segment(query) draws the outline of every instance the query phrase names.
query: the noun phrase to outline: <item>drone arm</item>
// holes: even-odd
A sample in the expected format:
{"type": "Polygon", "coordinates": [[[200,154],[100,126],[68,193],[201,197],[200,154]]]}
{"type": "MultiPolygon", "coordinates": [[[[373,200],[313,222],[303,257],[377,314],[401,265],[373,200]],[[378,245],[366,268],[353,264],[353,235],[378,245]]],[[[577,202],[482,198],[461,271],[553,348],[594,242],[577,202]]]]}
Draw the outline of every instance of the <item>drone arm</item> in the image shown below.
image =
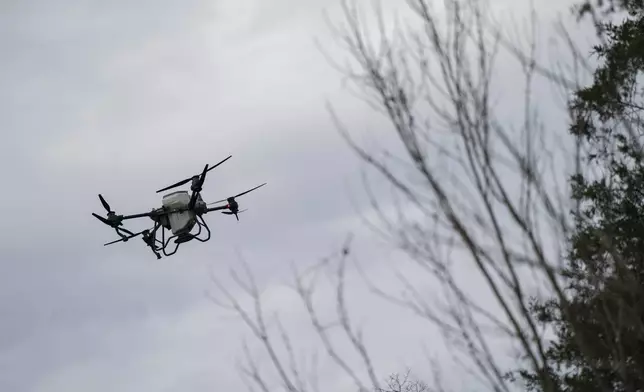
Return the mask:
{"type": "Polygon", "coordinates": [[[119,219],[122,220],[134,219],[139,218],[146,217],[150,217],[156,214],[153,213],[155,212],[149,212],[147,213],[135,214],[131,215],[119,216],[119,219]]]}
{"type": "Polygon", "coordinates": [[[222,206],[209,208],[206,209],[204,213],[216,211],[225,210],[230,208],[226,205],[222,206]]]}

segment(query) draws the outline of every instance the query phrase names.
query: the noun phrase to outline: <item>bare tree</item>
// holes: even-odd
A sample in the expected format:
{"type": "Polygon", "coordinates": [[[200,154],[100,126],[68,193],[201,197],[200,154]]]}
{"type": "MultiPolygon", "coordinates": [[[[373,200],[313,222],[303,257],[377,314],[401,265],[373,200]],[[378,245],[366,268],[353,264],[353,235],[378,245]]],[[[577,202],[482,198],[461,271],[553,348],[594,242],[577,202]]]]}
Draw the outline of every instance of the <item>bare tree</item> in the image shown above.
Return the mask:
{"type": "Polygon", "coordinates": [[[390,375],[387,381],[387,387],[379,390],[376,392],[430,392],[429,386],[425,383],[418,380],[414,380],[410,378],[410,371],[408,371],[402,376],[396,373],[390,375]]]}
{"type": "MultiPolygon", "coordinates": [[[[550,86],[565,97],[580,86],[579,79],[591,69],[569,35],[560,29],[560,37],[570,56],[566,64],[547,65],[538,60],[535,27],[538,23],[533,12],[526,32],[510,32],[516,37],[529,36],[527,44],[514,43],[485,10],[490,5],[478,0],[446,0],[441,11],[434,10],[428,0],[406,0],[417,28],[401,26],[389,29],[380,8],[375,7],[373,31],[355,5],[343,1],[344,24],[332,23],[337,37],[349,55],[349,66],[337,66],[364,100],[386,118],[398,144],[375,152],[356,142],[330,104],[329,109],[349,147],[394,190],[397,197],[388,206],[370,193],[371,208],[379,214],[379,221],[370,224],[402,250],[440,287],[443,296],[430,298],[400,274],[407,297],[396,297],[372,285],[372,290],[384,298],[405,307],[441,329],[446,341],[455,347],[456,359],[489,390],[509,392],[512,388],[506,376],[508,365],[501,359],[508,354],[497,347],[514,348],[540,378],[543,390],[555,390],[548,372],[544,333],[530,311],[530,300],[540,289],[565,301],[560,270],[564,262],[571,230],[570,211],[574,209],[565,180],[569,175],[592,169],[582,166],[583,145],[568,134],[565,123],[555,130],[543,122],[537,101],[550,86]],[[513,101],[512,115],[518,117],[512,122],[494,107],[495,94],[511,77],[513,85],[522,84],[522,99],[513,101]],[[463,271],[482,282],[488,293],[472,293],[462,275],[463,271]],[[499,75],[499,57],[504,61],[499,75]]],[[[349,249],[347,245],[335,259],[326,259],[306,274],[294,273],[295,286],[326,355],[351,379],[360,391],[429,392],[429,385],[393,375],[383,384],[360,331],[352,324],[346,304],[344,279],[349,249]],[[321,319],[313,303],[315,280],[306,280],[328,266],[335,269],[336,319],[330,322],[321,319]],[[358,367],[346,360],[328,335],[331,328],[339,329],[360,360],[358,367]]],[[[236,282],[253,300],[252,310],[246,310],[222,285],[218,285],[231,307],[239,314],[266,351],[282,389],[293,392],[316,391],[318,387],[295,358],[293,343],[279,321],[277,334],[270,333],[259,290],[248,269],[245,280],[233,274],[236,282]],[[278,354],[278,345],[285,349],[285,355],[278,354]]],[[[246,348],[246,363],[242,368],[254,389],[273,391],[246,348]]]]}
{"type": "MultiPolygon", "coordinates": [[[[293,288],[300,298],[309,318],[311,325],[319,339],[325,353],[353,382],[360,392],[380,390],[380,381],[375,372],[371,357],[360,332],[352,324],[346,302],[344,280],[349,248],[348,242],[337,255],[330,256],[303,273],[293,271],[294,284],[293,288]],[[316,284],[320,274],[329,271],[329,267],[334,268],[335,285],[335,301],[337,318],[331,321],[322,319],[315,307],[313,298],[316,284]],[[358,354],[363,369],[367,375],[366,379],[360,376],[357,369],[345,359],[330,335],[331,328],[339,329],[352,349],[358,354]]],[[[245,309],[237,298],[215,277],[211,277],[221,295],[210,297],[214,302],[223,307],[232,310],[238,314],[256,339],[260,341],[272,364],[271,369],[277,376],[281,388],[290,392],[319,391],[319,386],[316,377],[315,369],[303,369],[297,360],[291,339],[280,321],[279,315],[267,315],[263,306],[260,289],[252,273],[245,262],[240,260],[245,275],[242,279],[236,271],[231,272],[232,279],[252,301],[251,310],[245,309]],[[269,317],[273,320],[277,330],[272,335],[269,326],[269,317]],[[284,357],[278,354],[281,348],[285,349],[284,357]]],[[[244,344],[245,363],[239,366],[241,371],[251,386],[262,391],[272,391],[266,376],[260,372],[257,362],[250,353],[248,346],[244,344]]]]}
{"type": "MultiPolygon", "coordinates": [[[[333,111],[338,126],[352,150],[395,189],[401,200],[392,217],[383,211],[376,226],[385,228],[385,234],[439,283],[444,293],[443,301],[437,306],[404,281],[412,295],[411,299],[386,297],[404,305],[441,328],[446,339],[460,349],[462,364],[494,391],[510,391],[505,376],[506,367],[499,359],[504,353],[495,348],[501,340],[494,339],[487,331],[499,333],[528,360],[532,369],[543,374],[544,383],[548,381],[542,333],[529,311],[531,292],[526,276],[537,276],[547,289],[563,296],[558,270],[562,265],[570,228],[570,199],[562,187],[560,172],[565,164],[573,170],[579,170],[578,155],[561,142],[566,130],[549,135],[538,113],[534,89],[536,83],[549,83],[563,89],[576,87],[574,76],[555,72],[536,61],[536,42],[530,41],[523,49],[507,38],[485,11],[485,2],[469,0],[445,2],[446,15],[438,16],[427,0],[408,0],[407,4],[421,22],[421,31],[398,30],[387,40],[382,13],[376,13],[378,40],[369,34],[357,8],[345,3],[346,23],[337,31],[351,56],[354,66],[342,69],[369,103],[386,114],[401,145],[379,152],[369,151],[355,142],[333,111]],[[504,61],[514,61],[514,71],[523,78],[522,118],[515,124],[494,112],[493,101],[498,56],[504,55],[504,61]],[[488,290],[494,306],[480,300],[481,294],[468,291],[458,274],[463,271],[478,275],[488,290]]],[[[386,210],[374,196],[371,206],[378,211],[386,210]]]]}
{"type": "MultiPolygon", "coordinates": [[[[487,11],[494,4],[475,0],[446,0],[442,14],[431,8],[434,3],[423,0],[407,0],[422,29],[396,29],[389,36],[382,12],[376,12],[376,32],[371,33],[357,7],[344,3],[345,23],[336,30],[353,62],[341,70],[371,106],[384,113],[399,144],[377,151],[359,144],[329,107],[343,136],[355,153],[396,191],[399,202],[391,208],[372,196],[372,208],[381,213],[375,227],[421,266],[443,290],[443,301],[432,301],[401,277],[411,296],[399,299],[372,287],[384,297],[403,305],[441,328],[446,340],[459,349],[461,363],[493,391],[510,391],[503,352],[497,343],[506,342],[538,377],[539,390],[557,391],[548,361],[544,332],[530,310],[531,300],[541,291],[558,300],[565,317],[576,327],[574,309],[570,308],[560,269],[566,264],[572,230],[583,215],[569,213],[578,208],[570,194],[569,176],[600,177],[591,165],[586,165],[594,147],[568,132],[568,123],[562,121],[553,128],[542,120],[552,112],[539,110],[544,100],[543,86],[555,87],[568,103],[571,95],[581,89],[580,79],[595,70],[563,26],[559,25],[559,38],[567,50],[567,61],[547,65],[539,59],[535,28],[537,21],[533,11],[526,35],[519,30],[504,32],[487,11]],[[508,79],[510,70],[521,76],[522,92],[521,104],[513,109],[522,114],[517,122],[494,107],[494,96],[508,79]],[[490,296],[473,293],[459,275],[466,272],[481,279],[490,296]],[[529,39],[523,46],[511,38],[528,35],[529,39]]],[[[642,322],[614,323],[606,301],[602,334],[621,337],[629,328],[642,329],[642,322]]],[[[640,133],[639,114],[631,105],[615,121],[635,141],[640,133]]],[[[602,248],[619,270],[629,271],[610,239],[611,233],[602,233],[602,248]]],[[[616,370],[630,368],[626,347],[617,339],[610,344],[616,370]]],[[[586,333],[573,334],[579,348],[590,353],[591,344],[586,333]]],[[[639,314],[625,294],[618,306],[629,314],[639,314]]],[[[622,282],[629,287],[631,298],[638,290],[631,285],[638,278],[632,273],[622,282]]],[[[568,109],[569,123],[577,121],[578,107],[568,109]]],[[[589,278],[601,283],[605,277],[599,272],[589,278]]]]}

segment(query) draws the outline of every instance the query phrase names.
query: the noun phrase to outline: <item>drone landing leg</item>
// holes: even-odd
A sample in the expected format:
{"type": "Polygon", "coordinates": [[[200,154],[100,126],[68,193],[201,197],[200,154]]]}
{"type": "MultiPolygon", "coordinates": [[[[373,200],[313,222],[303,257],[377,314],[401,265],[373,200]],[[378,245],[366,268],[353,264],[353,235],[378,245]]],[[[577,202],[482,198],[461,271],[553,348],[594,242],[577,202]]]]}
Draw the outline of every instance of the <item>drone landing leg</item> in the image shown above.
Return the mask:
{"type": "Polygon", "coordinates": [[[176,235],[170,236],[166,242],[165,235],[165,228],[161,226],[162,234],[162,241],[161,239],[162,246],[161,250],[166,257],[170,256],[176,253],[178,249],[180,244],[176,244],[176,245],[175,249],[171,252],[170,253],[166,252],[166,249],[169,243],[172,239],[177,237],[176,235]]]}
{"type": "Polygon", "coordinates": [[[158,252],[159,248],[156,247],[156,242],[160,242],[157,238],[156,240],[156,235],[157,231],[161,225],[157,222],[156,222],[152,232],[150,236],[146,242],[146,243],[150,248],[157,258],[157,259],[161,259],[162,258],[160,254],[158,252]]]}
{"type": "Polygon", "coordinates": [[[163,252],[165,256],[170,256],[176,253],[180,245],[180,243],[177,243],[176,246],[172,252],[166,252],[166,249],[167,245],[171,239],[175,238],[177,236],[171,236],[173,237],[169,237],[167,244],[166,242],[166,247],[163,248],[163,252]]]}
{"type": "Polygon", "coordinates": [[[199,226],[199,230],[198,232],[193,238],[201,242],[206,242],[210,239],[211,235],[211,232],[208,226],[203,218],[199,215],[198,217],[197,215],[197,222],[199,226]],[[201,227],[205,228],[205,229],[207,233],[207,237],[202,239],[202,238],[197,237],[201,232],[201,227]]]}

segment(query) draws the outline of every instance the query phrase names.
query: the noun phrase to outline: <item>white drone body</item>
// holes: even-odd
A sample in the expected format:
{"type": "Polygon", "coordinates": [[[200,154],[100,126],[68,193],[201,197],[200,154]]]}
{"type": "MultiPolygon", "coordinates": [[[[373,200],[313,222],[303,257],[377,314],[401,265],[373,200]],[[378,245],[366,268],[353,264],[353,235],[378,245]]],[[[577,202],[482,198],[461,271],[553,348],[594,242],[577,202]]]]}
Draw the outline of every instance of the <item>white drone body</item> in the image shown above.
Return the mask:
{"type": "MultiPolygon", "coordinates": [[[[191,210],[182,210],[184,211],[172,212],[167,215],[168,222],[174,235],[179,235],[189,233],[197,222],[196,214],[191,210]]],[[[162,201],[163,207],[171,211],[177,209],[186,209],[189,205],[191,197],[188,191],[178,191],[164,195],[162,201]]],[[[197,198],[196,205],[205,204],[200,195],[198,195],[197,198]]]]}

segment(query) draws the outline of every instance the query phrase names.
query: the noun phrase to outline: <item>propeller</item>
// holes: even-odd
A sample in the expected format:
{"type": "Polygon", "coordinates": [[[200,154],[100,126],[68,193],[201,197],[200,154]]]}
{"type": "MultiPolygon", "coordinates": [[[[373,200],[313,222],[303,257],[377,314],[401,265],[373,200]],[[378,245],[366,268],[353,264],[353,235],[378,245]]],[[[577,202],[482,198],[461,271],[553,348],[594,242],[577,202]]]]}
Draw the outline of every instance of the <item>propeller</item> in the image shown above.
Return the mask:
{"type": "Polygon", "coordinates": [[[262,184],[251,189],[231,197],[210,203],[207,204],[211,205],[209,204],[214,204],[226,201],[228,202],[227,208],[231,211],[227,214],[232,214],[236,216],[237,220],[239,220],[239,218],[237,214],[239,213],[239,208],[238,204],[235,199],[259,188],[267,184],[265,183],[262,184]]]}
{"type": "Polygon", "coordinates": [[[226,201],[230,202],[232,198],[233,201],[236,198],[246,194],[263,186],[267,184],[268,183],[264,183],[251,189],[234,196],[228,198],[213,202],[207,204],[210,205],[215,204],[226,201]]]}
{"type": "MultiPolygon", "coordinates": [[[[195,175],[180,181],[174,184],[159,190],[155,192],[158,193],[177,187],[185,184],[189,182],[194,178],[198,176],[200,174],[196,174],[198,175],[195,175]]],[[[226,158],[210,168],[204,169],[205,171],[209,171],[217,167],[232,157],[232,155],[231,155],[226,158]]]]}
{"type": "Polygon", "coordinates": [[[119,242],[126,242],[130,239],[138,236],[142,234],[146,234],[150,232],[147,229],[140,232],[133,234],[129,236],[124,237],[120,239],[104,244],[104,246],[110,245],[119,242]]]}
{"type": "Polygon", "coordinates": [[[189,205],[189,209],[192,210],[194,207],[199,193],[202,189],[202,186],[205,180],[206,174],[208,172],[209,168],[208,169],[208,164],[206,164],[197,183],[194,186],[192,190],[193,190],[189,205]]]}
{"type": "Polygon", "coordinates": [[[110,219],[111,217],[115,216],[115,212],[113,210],[112,211],[110,206],[101,194],[97,194],[103,206],[107,212],[107,219],[95,213],[91,214],[103,223],[111,227],[117,227],[119,224],[119,222],[114,220],[110,219]]]}

